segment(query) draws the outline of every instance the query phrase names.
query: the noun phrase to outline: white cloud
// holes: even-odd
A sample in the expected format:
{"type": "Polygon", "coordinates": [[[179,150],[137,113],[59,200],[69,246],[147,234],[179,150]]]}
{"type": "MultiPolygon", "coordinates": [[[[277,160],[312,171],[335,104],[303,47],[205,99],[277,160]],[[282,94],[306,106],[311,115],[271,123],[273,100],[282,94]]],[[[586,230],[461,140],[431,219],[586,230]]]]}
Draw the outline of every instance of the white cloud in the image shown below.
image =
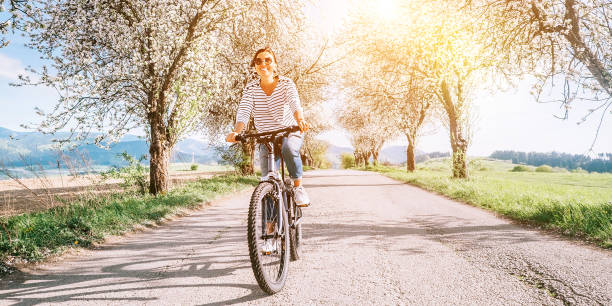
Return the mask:
{"type": "Polygon", "coordinates": [[[25,74],[26,72],[22,66],[21,61],[17,59],[11,58],[3,54],[0,54],[0,79],[3,78],[13,80],[17,80],[19,74],[25,74]]]}

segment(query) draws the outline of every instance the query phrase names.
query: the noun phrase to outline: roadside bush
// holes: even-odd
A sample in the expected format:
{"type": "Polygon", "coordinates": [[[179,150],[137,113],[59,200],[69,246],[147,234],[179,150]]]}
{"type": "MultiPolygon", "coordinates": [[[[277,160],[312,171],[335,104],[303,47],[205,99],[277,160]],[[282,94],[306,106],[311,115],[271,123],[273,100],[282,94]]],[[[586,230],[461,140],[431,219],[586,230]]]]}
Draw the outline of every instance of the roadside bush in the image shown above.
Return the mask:
{"type": "Polygon", "coordinates": [[[341,164],[342,168],[346,169],[355,167],[355,159],[353,154],[347,153],[342,153],[341,156],[341,164]]]}
{"type": "Polygon", "coordinates": [[[531,172],[534,170],[531,167],[523,165],[518,165],[509,171],[514,172],[531,172]]]}
{"type": "Polygon", "coordinates": [[[192,164],[190,167],[190,168],[192,171],[196,171],[198,169],[199,165],[197,164],[192,164]]]}
{"type": "Polygon", "coordinates": [[[134,189],[141,194],[145,194],[149,187],[149,182],[148,167],[141,162],[146,159],[146,156],[142,156],[137,160],[126,152],[117,155],[124,159],[129,164],[124,167],[119,167],[115,166],[109,170],[100,174],[104,179],[113,178],[122,180],[120,186],[127,191],[134,189]]]}
{"type": "Polygon", "coordinates": [[[326,159],[322,159],[322,160],[317,161],[318,165],[318,168],[323,169],[327,169],[331,168],[332,165],[331,162],[326,159]]]}
{"type": "Polygon", "coordinates": [[[251,163],[250,157],[242,152],[242,146],[239,142],[227,147],[220,146],[215,148],[224,162],[224,164],[228,164],[234,167],[241,175],[245,175],[249,174],[249,171],[254,170],[250,167],[251,163]]]}
{"type": "Polygon", "coordinates": [[[535,172],[551,173],[553,172],[553,168],[551,166],[545,165],[540,165],[542,166],[538,166],[535,170],[535,172]]]}
{"type": "Polygon", "coordinates": [[[479,159],[471,159],[468,163],[468,167],[475,169],[479,169],[483,167],[484,167],[482,161],[479,159]]]}
{"type": "Polygon", "coordinates": [[[589,172],[580,167],[576,167],[578,168],[571,170],[572,173],[587,173],[589,172]]]}

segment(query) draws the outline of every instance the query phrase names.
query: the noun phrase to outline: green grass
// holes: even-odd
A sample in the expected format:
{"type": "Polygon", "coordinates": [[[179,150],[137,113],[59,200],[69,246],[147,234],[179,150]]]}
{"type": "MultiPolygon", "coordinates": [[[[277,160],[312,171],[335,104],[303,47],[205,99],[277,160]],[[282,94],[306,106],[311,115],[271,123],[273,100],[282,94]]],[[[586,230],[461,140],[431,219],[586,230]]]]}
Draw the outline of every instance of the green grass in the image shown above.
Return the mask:
{"type": "Polygon", "coordinates": [[[448,159],[428,161],[419,165],[414,173],[407,173],[404,168],[382,167],[371,167],[364,169],[380,172],[390,177],[481,207],[494,211],[517,220],[538,224],[550,229],[558,230],[566,235],[582,237],[595,242],[606,248],[612,248],[612,174],[555,172],[510,172],[515,165],[505,162],[480,159],[470,162],[470,179],[452,179],[448,159]]]}
{"type": "Polygon", "coordinates": [[[42,212],[19,215],[0,219],[0,275],[2,271],[2,262],[16,261],[39,261],[52,254],[56,254],[69,247],[90,245],[103,240],[105,236],[121,234],[133,230],[136,225],[154,224],[185,209],[192,209],[219,196],[231,193],[258,184],[257,177],[244,177],[227,175],[195,181],[170,191],[166,195],[154,196],[148,195],[144,196],[130,193],[114,194],[98,198],[78,201],[42,212]]]}
{"type": "MultiPolygon", "coordinates": [[[[226,171],[224,172],[234,171],[233,167],[229,165],[210,165],[194,163],[197,165],[197,172],[221,172],[226,171]]],[[[177,172],[192,171],[191,169],[192,163],[173,163],[169,165],[169,170],[172,172],[177,172]]]]}

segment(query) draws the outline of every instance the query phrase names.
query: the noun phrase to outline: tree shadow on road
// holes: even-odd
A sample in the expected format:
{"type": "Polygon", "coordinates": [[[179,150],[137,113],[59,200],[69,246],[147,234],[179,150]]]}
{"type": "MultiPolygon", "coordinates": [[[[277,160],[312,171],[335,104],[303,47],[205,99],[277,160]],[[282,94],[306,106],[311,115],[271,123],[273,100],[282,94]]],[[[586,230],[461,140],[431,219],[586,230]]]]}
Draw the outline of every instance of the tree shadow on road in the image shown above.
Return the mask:
{"type": "MultiPolygon", "coordinates": [[[[374,222],[355,218],[350,220],[351,223],[324,223],[316,222],[303,224],[303,233],[306,244],[312,243],[326,245],[342,242],[342,244],[356,245],[366,247],[378,243],[382,240],[388,240],[392,243],[399,240],[405,240],[409,246],[412,241],[425,240],[447,243],[462,242],[468,242],[475,248],[479,247],[486,248],[493,244],[503,244],[508,245],[525,243],[550,239],[550,237],[542,236],[533,231],[526,230],[516,225],[505,223],[489,225],[475,225],[466,220],[457,217],[434,215],[420,215],[406,219],[404,222],[374,222]]],[[[425,253],[429,252],[427,248],[410,247],[404,249],[408,255],[425,253]]]]}
{"type": "MultiPolygon", "coordinates": [[[[225,220],[240,220],[245,218],[244,208],[238,209],[226,209],[223,214],[207,214],[203,217],[196,215],[188,216],[160,230],[150,231],[139,237],[133,237],[114,244],[103,245],[96,252],[97,257],[68,258],[72,270],[59,272],[36,270],[32,273],[18,272],[0,281],[0,304],[25,305],[35,305],[43,303],[82,302],[116,303],[122,300],[131,303],[162,302],[151,292],[162,289],[162,294],[169,293],[180,295],[181,290],[187,289],[210,288],[207,292],[215,292],[215,288],[233,288],[248,293],[223,301],[215,301],[212,305],[222,305],[251,301],[269,296],[260,290],[255,281],[243,283],[231,281],[236,274],[250,274],[251,266],[246,247],[246,228],[235,223],[220,227],[218,222],[225,220]]],[[[193,301],[199,304],[211,302],[211,300],[193,301]]]]}
{"type": "MultiPolygon", "coordinates": [[[[212,207],[205,212],[187,216],[161,230],[150,231],[143,235],[117,243],[102,246],[97,257],[70,259],[72,269],[68,272],[51,273],[37,271],[33,273],[19,272],[0,282],[0,300],[4,303],[16,305],[32,305],[47,303],[98,301],[103,304],[121,301],[140,303],[161,301],[150,293],[154,290],[166,290],[178,295],[181,289],[199,289],[232,288],[242,290],[236,297],[222,301],[200,301],[212,305],[221,305],[254,301],[268,296],[259,289],[254,278],[245,282],[236,280],[238,274],[251,275],[251,267],[246,248],[245,207],[231,209],[212,207]],[[94,262],[99,261],[102,268],[95,268],[94,262]]],[[[475,225],[469,220],[451,216],[431,215],[416,215],[403,219],[384,221],[375,221],[365,212],[343,212],[339,221],[335,211],[329,215],[322,215],[318,218],[306,216],[303,231],[306,251],[324,245],[331,248],[348,244],[363,247],[379,247],[397,256],[410,256],[433,252],[426,245],[418,242],[429,241],[467,245],[471,248],[485,248],[493,243],[510,245],[543,240],[548,238],[533,234],[515,225],[504,223],[488,225],[475,225]]]]}

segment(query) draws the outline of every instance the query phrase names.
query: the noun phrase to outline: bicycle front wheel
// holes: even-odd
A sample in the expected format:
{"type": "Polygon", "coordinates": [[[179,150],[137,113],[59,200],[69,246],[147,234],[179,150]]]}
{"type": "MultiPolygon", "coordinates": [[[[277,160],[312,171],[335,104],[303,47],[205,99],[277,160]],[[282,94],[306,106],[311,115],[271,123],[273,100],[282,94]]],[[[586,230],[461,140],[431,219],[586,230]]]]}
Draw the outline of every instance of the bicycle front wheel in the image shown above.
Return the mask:
{"type": "MultiPolygon", "coordinates": [[[[291,260],[294,261],[299,260],[302,256],[302,227],[301,223],[290,227],[290,238],[291,260]]],[[[294,212],[295,216],[293,216],[296,220],[302,217],[302,212],[300,207],[294,207],[294,212]]]]}
{"type": "Polygon", "coordinates": [[[275,186],[269,182],[262,182],[256,188],[251,198],[248,217],[248,238],[249,252],[252,268],[256,279],[261,289],[270,295],[279,292],[283,287],[286,281],[289,261],[289,235],[288,222],[286,212],[279,201],[275,191],[275,186]]]}

